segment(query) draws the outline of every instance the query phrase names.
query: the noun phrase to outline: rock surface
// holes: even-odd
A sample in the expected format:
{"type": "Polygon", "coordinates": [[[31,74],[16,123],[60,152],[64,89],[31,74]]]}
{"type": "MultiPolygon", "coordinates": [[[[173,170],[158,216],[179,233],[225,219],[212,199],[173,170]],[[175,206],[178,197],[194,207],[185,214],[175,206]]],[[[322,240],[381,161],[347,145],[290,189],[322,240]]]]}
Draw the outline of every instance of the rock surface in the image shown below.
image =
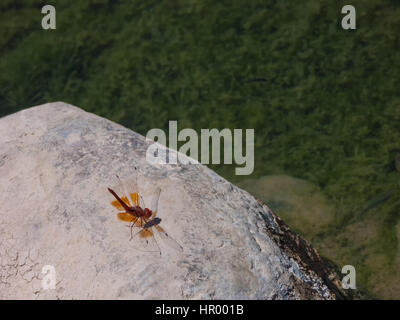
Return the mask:
{"type": "Polygon", "coordinates": [[[277,299],[332,299],[343,298],[331,273],[312,247],[294,233],[262,203],[202,165],[150,165],[144,157],[149,144],[143,136],[112,122],[62,102],[57,102],[34,107],[0,119],[0,299],[277,299]],[[129,240],[129,229],[115,217],[117,212],[110,204],[107,190],[112,184],[115,175],[128,176],[137,166],[140,192],[146,195],[157,185],[162,189],[158,210],[163,226],[184,248],[183,253],[170,248],[159,240],[162,254],[137,251],[129,240]],[[46,289],[43,282],[49,275],[41,272],[46,264],[54,267],[56,277],[55,289],[46,289]]]}

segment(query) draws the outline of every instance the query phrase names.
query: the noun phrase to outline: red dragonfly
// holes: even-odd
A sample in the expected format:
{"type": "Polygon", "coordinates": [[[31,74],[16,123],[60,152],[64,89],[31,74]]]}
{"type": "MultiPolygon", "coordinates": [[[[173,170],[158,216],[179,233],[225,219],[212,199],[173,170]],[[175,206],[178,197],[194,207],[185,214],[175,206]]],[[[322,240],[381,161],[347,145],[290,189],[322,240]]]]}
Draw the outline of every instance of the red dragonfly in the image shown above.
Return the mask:
{"type": "Polygon", "coordinates": [[[181,251],[183,250],[182,246],[171,237],[160,225],[161,219],[156,217],[158,206],[158,202],[161,191],[161,189],[157,188],[152,198],[150,209],[145,206],[143,198],[139,195],[136,174],[133,179],[122,182],[117,175],[119,183],[114,189],[108,188],[108,190],[114,198],[110,204],[120,211],[125,210],[117,214],[117,217],[121,220],[129,223],[131,234],[130,240],[134,239],[136,245],[138,250],[150,252],[159,252],[161,255],[161,250],[156,239],[156,236],[175,249],[181,251]],[[134,228],[138,228],[139,232],[133,233],[134,228]],[[143,209],[141,206],[141,201],[143,204],[143,209]]]}

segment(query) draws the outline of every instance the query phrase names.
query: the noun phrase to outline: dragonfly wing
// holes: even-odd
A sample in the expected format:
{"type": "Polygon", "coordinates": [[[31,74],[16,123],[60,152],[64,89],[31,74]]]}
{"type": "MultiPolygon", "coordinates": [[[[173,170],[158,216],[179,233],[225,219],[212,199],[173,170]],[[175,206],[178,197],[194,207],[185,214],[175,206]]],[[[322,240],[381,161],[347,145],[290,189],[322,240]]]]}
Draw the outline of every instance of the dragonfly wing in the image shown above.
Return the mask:
{"type": "Polygon", "coordinates": [[[151,205],[149,209],[152,211],[152,219],[156,216],[158,209],[158,204],[161,191],[161,188],[158,187],[155,191],[152,198],[151,205]]]}
{"type": "Polygon", "coordinates": [[[138,192],[137,189],[137,182],[136,175],[134,175],[128,178],[125,177],[121,178],[117,175],[116,177],[119,183],[123,196],[129,199],[129,197],[131,202],[132,200],[132,206],[137,204],[135,204],[135,203],[138,197],[139,196],[136,196],[138,192]]]}
{"type": "MultiPolygon", "coordinates": [[[[117,214],[118,219],[125,222],[129,222],[129,226],[128,224],[127,227],[133,228],[133,227],[142,229],[144,226],[148,221],[143,217],[137,217],[130,213],[124,212],[117,214]]],[[[133,230],[130,231],[133,232],[133,230]]]]}
{"type": "MultiPolygon", "coordinates": [[[[130,207],[135,206],[139,206],[139,200],[136,169],[135,172],[130,178],[125,178],[121,179],[118,175],[115,178],[115,184],[112,188],[115,193],[120,197],[122,201],[130,207]]],[[[123,206],[119,203],[120,202],[113,197],[110,200],[111,204],[119,210],[124,210],[123,206]]]]}
{"type": "Polygon", "coordinates": [[[118,219],[125,222],[131,222],[136,223],[136,220],[139,219],[132,214],[127,212],[122,212],[117,214],[118,219]]]}
{"type": "Polygon", "coordinates": [[[158,225],[154,226],[154,230],[155,229],[158,236],[162,239],[163,243],[164,243],[178,251],[183,251],[183,247],[164,230],[163,228],[158,225]]]}
{"type": "MultiPolygon", "coordinates": [[[[111,189],[128,207],[131,207],[131,205],[128,198],[125,194],[123,186],[119,183],[109,189],[111,189]]],[[[125,210],[123,206],[116,198],[111,192],[107,192],[107,196],[111,205],[120,211],[125,210]]]]}
{"type": "Polygon", "coordinates": [[[155,238],[154,239],[154,234],[152,228],[144,229],[143,227],[142,230],[138,232],[133,236],[131,240],[132,240],[134,248],[140,251],[149,252],[157,252],[161,254],[161,251],[155,238]]]}
{"type": "Polygon", "coordinates": [[[140,206],[139,192],[138,188],[137,179],[137,175],[135,171],[135,174],[131,177],[124,180],[123,183],[125,187],[127,194],[130,198],[133,204],[133,206],[140,206]]]}

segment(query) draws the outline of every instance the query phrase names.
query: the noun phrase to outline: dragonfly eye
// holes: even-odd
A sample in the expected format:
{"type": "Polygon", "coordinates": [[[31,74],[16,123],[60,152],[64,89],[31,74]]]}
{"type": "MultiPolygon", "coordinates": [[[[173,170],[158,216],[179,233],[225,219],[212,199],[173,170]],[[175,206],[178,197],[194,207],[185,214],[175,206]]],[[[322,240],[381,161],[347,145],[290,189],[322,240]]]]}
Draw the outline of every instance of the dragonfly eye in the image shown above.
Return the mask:
{"type": "Polygon", "coordinates": [[[153,219],[154,224],[159,224],[161,221],[161,219],[157,217],[153,219]]]}

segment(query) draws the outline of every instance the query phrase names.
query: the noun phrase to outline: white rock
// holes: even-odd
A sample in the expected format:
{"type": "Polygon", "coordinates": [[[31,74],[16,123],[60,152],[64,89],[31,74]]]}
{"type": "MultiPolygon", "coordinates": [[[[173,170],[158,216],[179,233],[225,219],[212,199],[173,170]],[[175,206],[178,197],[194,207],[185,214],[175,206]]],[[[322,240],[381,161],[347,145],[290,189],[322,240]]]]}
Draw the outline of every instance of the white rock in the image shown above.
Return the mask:
{"type": "Polygon", "coordinates": [[[11,265],[9,272],[3,271],[0,283],[0,299],[36,298],[87,299],[299,299],[311,298],[320,299],[342,298],[341,294],[333,283],[327,280],[329,272],[313,249],[291,231],[266,207],[246,192],[233,185],[202,165],[169,165],[154,167],[145,161],[145,153],[148,145],[143,136],[112,122],[67,104],[59,102],[34,107],[0,119],[0,249],[2,265],[11,265]],[[184,248],[183,253],[168,247],[159,239],[162,254],[137,251],[129,237],[129,230],[116,216],[117,211],[109,204],[107,187],[112,186],[116,174],[127,178],[137,166],[139,173],[140,192],[147,197],[157,186],[161,187],[158,215],[162,220],[161,224],[184,248]],[[41,289],[39,280],[50,275],[42,272],[44,265],[55,266],[56,289],[41,289]],[[28,256],[35,268],[23,277],[16,271],[20,266],[15,260],[16,251],[23,253],[24,262],[28,256]],[[10,244],[12,249],[9,256],[7,249],[10,244]],[[34,274],[39,274],[32,284],[34,274]]]}

